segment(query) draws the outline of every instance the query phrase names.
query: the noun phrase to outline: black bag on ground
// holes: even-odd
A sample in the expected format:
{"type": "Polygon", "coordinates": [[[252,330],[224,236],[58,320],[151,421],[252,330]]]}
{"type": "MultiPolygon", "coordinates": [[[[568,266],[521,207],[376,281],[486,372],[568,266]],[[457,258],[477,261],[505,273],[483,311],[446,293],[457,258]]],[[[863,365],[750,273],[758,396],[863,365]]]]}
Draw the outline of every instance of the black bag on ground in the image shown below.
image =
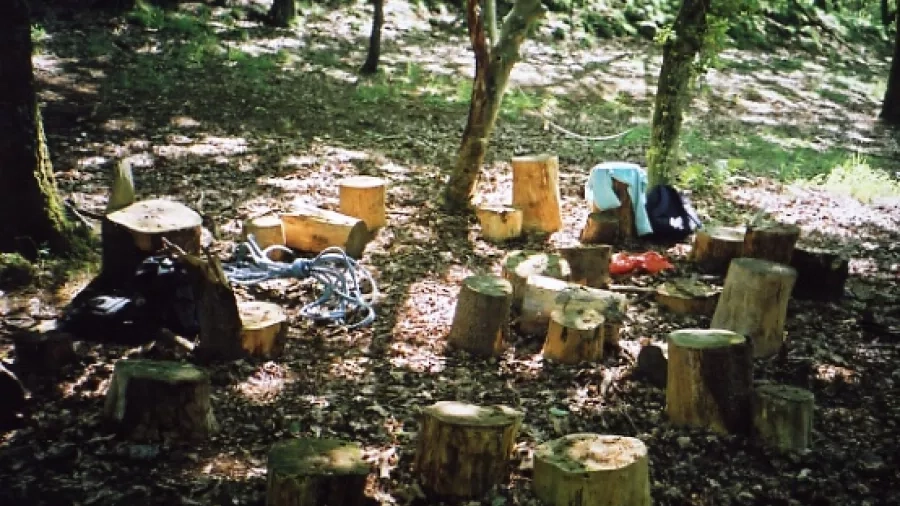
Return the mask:
{"type": "Polygon", "coordinates": [[[646,209],[653,233],[646,238],[652,241],[671,243],[683,241],[703,225],[701,223],[688,198],[669,185],[656,185],[648,192],[646,200],[646,209]]]}

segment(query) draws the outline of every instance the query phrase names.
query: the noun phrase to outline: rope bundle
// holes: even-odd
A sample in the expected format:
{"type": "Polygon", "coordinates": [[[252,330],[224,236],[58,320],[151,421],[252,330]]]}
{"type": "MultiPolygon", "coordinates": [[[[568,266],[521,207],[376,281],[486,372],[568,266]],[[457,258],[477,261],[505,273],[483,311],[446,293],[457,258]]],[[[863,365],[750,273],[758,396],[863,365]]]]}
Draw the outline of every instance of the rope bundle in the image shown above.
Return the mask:
{"type": "Polygon", "coordinates": [[[301,316],[318,321],[331,322],[344,325],[353,314],[364,312],[365,318],[347,327],[353,329],[371,324],[375,317],[375,311],[371,304],[378,292],[375,282],[369,272],[338,247],[327,248],[311,259],[297,259],[290,263],[272,261],[268,255],[271,251],[278,250],[294,253],[289,249],[279,245],[272,245],[263,250],[256,243],[254,237],[249,235],[246,243],[239,245],[235,254],[236,260],[223,265],[223,269],[231,282],[244,285],[254,285],[268,280],[290,278],[301,279],[314,278],[322,287],[322,292],[316,300],[302,307],[300,311],[301,316]],[[371,287],[370,294],[363,294],[361,284],[367,280],[371,287]]]}

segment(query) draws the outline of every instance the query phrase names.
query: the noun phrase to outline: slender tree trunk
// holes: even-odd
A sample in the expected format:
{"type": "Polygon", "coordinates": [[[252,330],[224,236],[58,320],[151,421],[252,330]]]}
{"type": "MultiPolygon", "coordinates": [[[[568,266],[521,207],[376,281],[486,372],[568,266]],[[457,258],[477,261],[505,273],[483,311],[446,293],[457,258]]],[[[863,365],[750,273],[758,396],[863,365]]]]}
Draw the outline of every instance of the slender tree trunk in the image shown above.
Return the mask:
{"type": "Polygon", "coordinates": [[[898,14],[896,17],[897,30],[895,36],[895,45],[891,68],[886,91],[880,117],[885,123],[896,125],[900,125],[900,0],[898,0],[898,14]]]}
{"type": "Polygon", "coordinates": [[[674,23],[672,34],[663,46],[663,61],[660,73],[652,121],[650,146],[647,156],[648,173],[650,186],[670,183],[677,165],[679,142],[684,110],[689,105],[691,97],[689,87],[695,75],[695,60],[702,48],[708,28],[707,15],[711,5],[711,0],[684,0],[674,23]]]}
{"type": "Polygon", "coordinates": [[[377,72],[380,59],[382,29],[384,22],[384,0],[372,0],[374,8],[373,18],[370,37],[369,39],[368,54],[365,62],[361,69],[362,74],[373,74],[377,72]]]}
{"type": "Polygon", "coordinates": [[[512,69],[520,57],[519,51],[529,28],[539,20],[546,11],[539,0],[518,0],[504,20],[496,44],[489,45],[485,16],[481,10],[479,0],[467,0],[467,18],[470,38],[475,56],[475,74],[467,123],[452,173],[443,194],[443,205],[447,210],[456,211],[469,208],[478,180],[489,142],[512,69]]]}
{"type": "Polygon", "coordinates": [[[273,0],[273,2],[269,12],[269,19],[271,24],[276,27],[286,28],[291,26],[295,23],[297,15],[295,0],[273,0]]]}
{"type": "Polygon", "coordinates": [[[32,44],[27,0],[9,0],[0,19],[0,84],[0,251],[20,251],[26,254],[35,254],[38,248],[47,247],[58,254],[72,252],[76,241],[73,229],[67,221],[56,189],[52,166],[47,148],[35,91],[35,82],[32,64],[32,44]]]}

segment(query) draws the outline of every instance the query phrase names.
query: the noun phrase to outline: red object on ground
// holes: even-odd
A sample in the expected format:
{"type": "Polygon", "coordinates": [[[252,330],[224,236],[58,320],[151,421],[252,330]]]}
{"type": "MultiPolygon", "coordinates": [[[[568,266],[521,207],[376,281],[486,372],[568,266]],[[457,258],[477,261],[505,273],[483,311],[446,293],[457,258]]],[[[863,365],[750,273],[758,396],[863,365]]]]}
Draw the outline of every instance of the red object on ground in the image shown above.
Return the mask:
{"type": "Polygon", "coordinates": [[[621,252],[614,254],[611,259],[609,270],[610,274],[617,275],[627,274],[638,269],[645,271],[651,274],[655,274],[663,270],[675,268],[665,257],[654,251],[649,251],[641,254],[632,254],[621,252]]]}

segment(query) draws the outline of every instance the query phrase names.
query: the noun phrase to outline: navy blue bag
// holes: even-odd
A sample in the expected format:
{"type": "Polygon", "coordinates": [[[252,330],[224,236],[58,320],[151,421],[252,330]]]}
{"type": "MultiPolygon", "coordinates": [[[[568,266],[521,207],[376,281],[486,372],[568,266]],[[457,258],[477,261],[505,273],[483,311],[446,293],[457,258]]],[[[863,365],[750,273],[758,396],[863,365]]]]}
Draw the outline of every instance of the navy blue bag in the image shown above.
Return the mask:
{"type": "Polygon", "coordinates": [[[656,185],[648,192],[646,200],[646,209],[653,233],[645,237],[653,242],[673,243],[682,241],[689,237],[693,232],[702,227],[701,221],[694,210],[688,198],[669,185],[656,185]]]}

